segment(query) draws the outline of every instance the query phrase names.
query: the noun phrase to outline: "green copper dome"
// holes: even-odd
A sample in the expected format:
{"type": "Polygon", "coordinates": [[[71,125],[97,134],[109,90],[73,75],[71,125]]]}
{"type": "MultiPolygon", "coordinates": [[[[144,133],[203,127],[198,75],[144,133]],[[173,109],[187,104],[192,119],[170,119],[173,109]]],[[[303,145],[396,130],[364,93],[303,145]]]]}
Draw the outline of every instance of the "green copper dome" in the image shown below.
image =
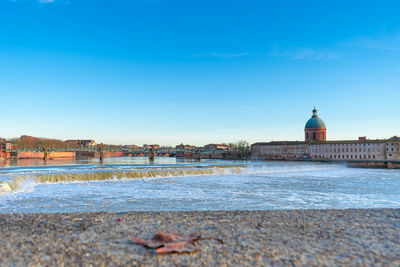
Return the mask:
{"type": "Polygon", "coordinates": [[[316,129],[326,129],[325,123],[319,118],[317,114],[317,110],[314,108],[313,112],[313,116],[307,122],[305,126],[305,129],[311,129],[309,128],[316,129]]]}

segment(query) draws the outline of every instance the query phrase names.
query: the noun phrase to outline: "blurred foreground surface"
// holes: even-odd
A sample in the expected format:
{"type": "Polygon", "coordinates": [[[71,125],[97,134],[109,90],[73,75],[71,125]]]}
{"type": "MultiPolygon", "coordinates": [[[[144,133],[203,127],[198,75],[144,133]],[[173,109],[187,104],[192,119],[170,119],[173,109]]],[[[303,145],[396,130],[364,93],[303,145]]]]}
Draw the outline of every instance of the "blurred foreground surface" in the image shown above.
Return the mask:
{"type": "Polygon", "coordinates": [[[0,266],[88,266],[136,266],[140,265],[151,266],[267,266],[271,265],[306,266],[400,266],[400,238],[398,230],[400,225],[400,210],[394,209],[366,210],[240,211],[198,212],[149,212],[103,213],[48,214],[0,215],[0,266]],[[224,240],[224,246],[212,240],[199,241],[200,251],[190,254],[157,255],[155,251],[133,244],[128,239],[129,235],[149,239],[159,230],[169,230],[184,233],[198,232],[205,236],[215,236],[224,240]]]}

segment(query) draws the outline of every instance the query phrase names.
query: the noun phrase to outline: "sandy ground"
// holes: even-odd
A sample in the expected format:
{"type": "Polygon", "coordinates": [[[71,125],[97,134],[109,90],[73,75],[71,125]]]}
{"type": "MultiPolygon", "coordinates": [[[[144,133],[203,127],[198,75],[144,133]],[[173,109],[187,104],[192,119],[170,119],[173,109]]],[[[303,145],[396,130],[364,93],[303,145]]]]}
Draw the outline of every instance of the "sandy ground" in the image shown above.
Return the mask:
{"type": "Polygon", "coordinates": [[[0,215],[0,266],[147,266],[278,266],[335,266],[339,265],[354,266],[400,266],[400,209],[379,209],[377,210],[308,210],[278,211],[230,211],[208,212],[150,212],[102,213],[0,215]],[[151,238],[159,230],[170,230],[183,233],[198,232],[204,236],[217,237],[225,241],[224,245],[212,240],[199,241],[200,251],[189,254],[180,254],[158,255],[153,251],[129,242],[128,236],[151,238]]]}

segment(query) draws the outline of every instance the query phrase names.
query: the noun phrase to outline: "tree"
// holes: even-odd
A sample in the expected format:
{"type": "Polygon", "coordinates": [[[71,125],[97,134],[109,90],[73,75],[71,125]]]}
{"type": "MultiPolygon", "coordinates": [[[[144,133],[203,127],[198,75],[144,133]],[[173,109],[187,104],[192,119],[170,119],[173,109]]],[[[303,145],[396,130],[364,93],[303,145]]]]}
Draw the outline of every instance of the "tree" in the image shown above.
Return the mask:
{"type": "Polygon", "coordinates": [[[232,145],[232,150],[236,152],[238,154],[238,158],[244,159],[249,157],[250,153],[250,146],[248,142],[243,140],[241,140],[239,141],[230,145],[232,145]]]}

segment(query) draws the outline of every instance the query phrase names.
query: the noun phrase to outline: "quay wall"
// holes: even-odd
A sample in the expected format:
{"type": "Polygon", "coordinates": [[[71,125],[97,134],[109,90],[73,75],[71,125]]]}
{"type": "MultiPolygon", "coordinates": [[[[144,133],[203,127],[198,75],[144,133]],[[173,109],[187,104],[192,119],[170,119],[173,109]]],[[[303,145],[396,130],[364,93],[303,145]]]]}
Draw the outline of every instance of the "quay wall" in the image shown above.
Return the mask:
{"type": "Polygon", "coordinates": [[[0,160],[9,159],[10,157],[10,153],[4,151],[0,151],[0,160]]]}
{"type": "Polygon", "coordinates": [[[104,153],[104,157],[122,157],[126,156],[126,153],[124,151],[120,151],[106,152],[106,150],[104,153]]]}
{"type": "Polygon", "coordinates": [[[350,167],[363,168],[381,168],[396,169],[400,169],[400,161],[381,160],[377,160],[373,161],[374,160],[357,161],[353,160],[353,161],[340,160],[316,159],[301,159],[297,158],[297,159],[293,158],[281,159],[273,159],[265,157],[252,157],[253,160],[270,161],[290,161],[313,162],[333,163],[342,164],[346,164],[350,167]]]}
{"type": "Polygon", "coordinates": [[[400,169],[400,162],[348,162],[348,164],[350,167],[354,167],[371,168],[381,168],[396,169],[400,169]]]}
{"type": "MultiPolygon", "coordinates": [[[[20,159],[44,159],[44,152],[37,152],[21,151],[23,152],[19,152],[14,155],[15,158],[20,159]]],[[[72,158],[76,157],[76,152],[49,152],[48,154],[48,158],[50,159],[63,158],[72,158]]]]}
{"type": "Polygon", "coordinates": [[[97,157],[95,158],[99,157],[100,153],[99,152],[95,152],[81,151],[77,151],[76,153],[76,157],[97,157]]]}
{"type": "Polygon", "coordinates": [[[50,152],[49,154],[49,158],[75,158],[76,156],[76,152],[50,152]]]}

